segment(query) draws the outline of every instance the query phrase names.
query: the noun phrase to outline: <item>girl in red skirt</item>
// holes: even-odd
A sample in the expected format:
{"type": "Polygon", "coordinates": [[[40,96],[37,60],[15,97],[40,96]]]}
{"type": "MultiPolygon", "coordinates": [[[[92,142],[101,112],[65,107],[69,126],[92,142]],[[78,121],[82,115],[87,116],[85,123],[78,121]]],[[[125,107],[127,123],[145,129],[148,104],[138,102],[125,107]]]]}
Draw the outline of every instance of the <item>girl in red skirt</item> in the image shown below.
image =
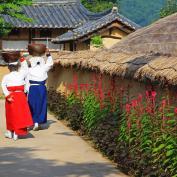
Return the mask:
{"type": "Polygon", "coordinates": [[[10,71],[10,73],[4,76],[2,80],[2,89],[4,94],[6,98],[5,106],[6,112],[6,119],[7,131],[4,135],[8,138],[12,138],[12,136],[14,140],[18,140],[18,136],[23,136],[27,135],[27,128],[33,125],[32,117],[30,111],[25,93],[24,92],[25,78],[28,73],[28,66],[24,58],[21,58],[19,62],[8,63],[8,68],[10,71]]]}

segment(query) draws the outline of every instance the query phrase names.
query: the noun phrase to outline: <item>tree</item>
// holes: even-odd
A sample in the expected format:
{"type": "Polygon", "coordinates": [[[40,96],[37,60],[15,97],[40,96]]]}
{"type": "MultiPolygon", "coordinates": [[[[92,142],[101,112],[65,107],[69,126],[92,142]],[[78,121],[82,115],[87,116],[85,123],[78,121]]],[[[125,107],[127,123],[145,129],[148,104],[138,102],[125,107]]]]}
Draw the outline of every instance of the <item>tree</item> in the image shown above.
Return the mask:
{"type": "Polygon", "coordinates": [[[165,5],[165,1],[167,0],[119,0],[119,12],[125,16],[138,24],[142,26],[144,26],[148,25],[152,23],[160,18],[160,11],[165,5]]]}
{"type": "Polygon", "coordinates": [[[145,26],[152,23],[160,18],[160,11],[165,5],[166,0],[82,0],[82,2],[85,6],[87,8],[90,10],[95,12],[102,11],[106,9],[110,8],[114,5],[117,5],[120,13],[126,17],[130,19],[138,24],[142,26],[145,26]]]}
{"type": "Polygon", "coordinates": [[[160,14],[161,18],[165,17],[174,13],[177,12],[177,0],[166,0],[166,4],[164,8],[161,9],[160,14]]]}
{"type": "Polygon", "coordinates": [[[10,24],[6,22],[5,21],[3,17],[4,15],[8,15],[13,18],[17,18],[24,21],[28,22],[32,21],[32,20],[25,16],[22,12],[22,6],[26,5],[30,5],[32,2],[32,0],[0,0],[0,15],[1,13],[0,18],[0,36],[1,36],[8,32],[13,28],[12,24],[10,24]]]}
{"type": "Polygon", "coordinates": [[[113,7],[113,5],[117,3],[117,0],[81,0],[82,4],[88,9],[93,12],[100,12],[113,7]]]}

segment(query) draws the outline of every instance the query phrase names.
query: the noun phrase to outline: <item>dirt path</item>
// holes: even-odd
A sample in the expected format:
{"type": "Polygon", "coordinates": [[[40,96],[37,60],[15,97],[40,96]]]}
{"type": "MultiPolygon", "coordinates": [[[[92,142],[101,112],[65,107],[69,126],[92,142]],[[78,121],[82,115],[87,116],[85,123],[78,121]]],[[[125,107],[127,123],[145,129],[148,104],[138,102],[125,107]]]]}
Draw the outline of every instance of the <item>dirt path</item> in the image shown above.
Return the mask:
{"type": "Polygon", "coordinates": [[[49,115],[49,128],[37,132],[31,131],[29,136],[25,139],[21,139],[15,142],[15,141],[4,138],[5,126],[4,105],[4,101],[0,100],[0,109],[1,113],[0,122],[0,177],[127,177],[117,170],[115,168],[112,164],[99,153],[94,150],[89,144],[73,133],[69,128],[65,127],[62,123],[55,120],[54,116],[49,115]]]}

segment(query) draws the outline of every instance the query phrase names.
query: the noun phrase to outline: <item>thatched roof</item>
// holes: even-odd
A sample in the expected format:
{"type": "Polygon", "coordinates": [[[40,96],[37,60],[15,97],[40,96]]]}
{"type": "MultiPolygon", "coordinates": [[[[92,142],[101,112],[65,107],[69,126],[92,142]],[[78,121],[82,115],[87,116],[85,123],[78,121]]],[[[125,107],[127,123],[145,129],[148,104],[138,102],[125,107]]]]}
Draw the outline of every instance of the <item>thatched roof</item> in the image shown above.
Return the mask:
{"type": "Polygon", "coordinates": [[[144,28],[142,28],[131,34],[126,38],[116,45],[114,46],[113,51],[120,52],[124,52],[133,54],[136,53],[147,53],[152,52],[156,53],[174,55],[172,56],[177,56],[177,13],[175,13],[175,14],[159,20],[151,25],[148,26],[144,28]]]}
{"type": "Polygon", "coordinates": [[[89,68],[93,70],[96,69],[103,73],[107,73],[111,75],[116,75],[118,76],[132,78],[140,80],[149,79],[153,81],[157,80],[161,83],[167,83],[173,85],[177,85],[177,14],[168,17],[160,20],[153,24],[149,26],[139,30],[131,34],[113,47],[113,48],[109,50],[91,51],[70,52],[62,53],[58,54],[55,62],[60,64],[64,66],[68,66],[75,65],[82,68],[89,68]]]}
{"type": "Polygon", "coordinates": [[[155,54],[134,54],[134,55],[122,53],[116,53],[118,52],[111,53],[107,50],[99,51],[100,52],[92,51],[67,52],[62,52],[55,56],[55,63],[61,65],[65,67],[75,66],[81,69],[87,69],[99,71],[106,74],[119,76],[125,78],[131,78],[142,81],[146,79],[150,79],[150,80],[154,81],[158,80],[161,84],[167,83],[173,85],[177,85],[177,57],[172,57],[155,54]]]}

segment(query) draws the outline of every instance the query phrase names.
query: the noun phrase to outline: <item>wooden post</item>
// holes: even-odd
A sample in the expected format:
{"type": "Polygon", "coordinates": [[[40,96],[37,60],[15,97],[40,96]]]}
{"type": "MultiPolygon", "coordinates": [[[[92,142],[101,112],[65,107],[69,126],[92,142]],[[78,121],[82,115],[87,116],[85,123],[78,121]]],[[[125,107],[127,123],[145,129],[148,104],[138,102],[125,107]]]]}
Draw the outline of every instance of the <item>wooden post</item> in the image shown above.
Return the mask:
{"type": "Polygon", "coordinates": [[[29,44],[31,44],[32,40],[32,29],[30,27],[29,32],[29,44]]]}

